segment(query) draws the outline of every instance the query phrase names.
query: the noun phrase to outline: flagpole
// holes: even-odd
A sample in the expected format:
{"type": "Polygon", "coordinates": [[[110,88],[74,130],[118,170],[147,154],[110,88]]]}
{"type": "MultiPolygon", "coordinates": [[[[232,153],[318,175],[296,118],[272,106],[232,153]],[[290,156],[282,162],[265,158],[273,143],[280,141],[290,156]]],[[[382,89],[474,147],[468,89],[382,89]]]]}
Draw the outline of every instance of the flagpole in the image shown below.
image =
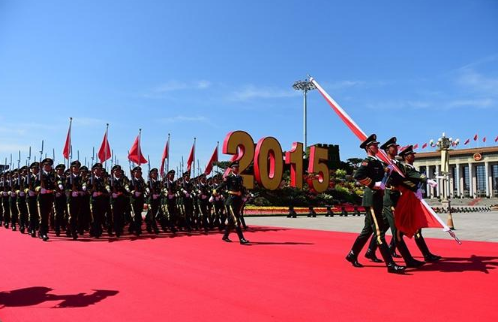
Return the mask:
{"type": "Polygon", "coordinates": [[[169,163],[170,155],[169,151],[170,147],[170,133],[168,133],[167,148],[167,155],[166,172],[166,176],[169,171],[169,163]]]}
{"type": "Polygon", "coordinates": [[[141,163],[141,157],[140,159],[141,149],[140,145],[141,137],[141,129],[139,129],[138,147],[137,152],[137,156],[138,164],[140,167],[141,163]]]}
{"type": "Polygon", "coordinates": [[[107,158],[108,140],[108,133],[109,123],[106,123],[105,141],[104,150],[104,159],[105,159],[104,163],[104,167],[106,170],[107,172],[107,158]]]}

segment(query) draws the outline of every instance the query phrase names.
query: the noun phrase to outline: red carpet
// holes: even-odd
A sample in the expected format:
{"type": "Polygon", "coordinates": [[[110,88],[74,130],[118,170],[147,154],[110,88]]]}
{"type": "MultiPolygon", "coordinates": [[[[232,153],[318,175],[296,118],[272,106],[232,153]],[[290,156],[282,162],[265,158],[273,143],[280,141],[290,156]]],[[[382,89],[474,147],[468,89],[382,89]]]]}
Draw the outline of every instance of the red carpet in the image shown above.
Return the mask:
{"type": "MultiPolygon", "coordinates": [[[[498,321],[496,306],[498,300],[498,243],[472,242],[466,241],[459,247],[454,241],[427,239],[432,252],[445,256],[441,262],[427,265],[418,270],[411,270],[404,276],[388,274],[382,265],[372,264],[360,257],[365,268],[354,268],[343,259],[357,234],[304,230],[263,228],[259,227],[245,234],[253,242],[253,246],[223,243],[219,234],[171,237],[164,235],[154,238],[99,240],[82,239],[75,242],[62,238],[52,237],[46,242],[0,228],[1,261],[0,268],[0,318],[1,322],[22,321],[236,321],[418,321],[498,321]]],[[[409,241],[409,247],[416,256],[420,254],[413,242],[409,241]]]]}

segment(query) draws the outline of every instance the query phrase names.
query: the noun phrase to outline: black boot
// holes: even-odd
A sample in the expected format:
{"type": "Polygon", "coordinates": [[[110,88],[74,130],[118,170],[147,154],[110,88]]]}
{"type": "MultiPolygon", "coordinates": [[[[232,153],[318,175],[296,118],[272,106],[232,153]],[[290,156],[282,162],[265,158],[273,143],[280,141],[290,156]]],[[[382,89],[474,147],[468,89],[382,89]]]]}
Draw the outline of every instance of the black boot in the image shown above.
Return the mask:
{"type": "Polygon", "coordinates": [[[400,258],[403,256],[398,255],[396,252],[397,242],[396,244],[395,236],[392,236],[392,237],[391,241],[389,245],[389,249],[390,253],[393,258],[400,258]]]}
{"type": "Polygon", "coordinates": [[[241,227],[239,225],[237,228],[236,226],[236,231],[239,238],[240,244],[244,245],[249,243],[249,241],[244,238],[241,227]]]}
{"type": "Polygon", "coordinates": [[[389,273],[402,274],[404,274],[405,267],[403,266],[397,265],[392,258],[388,247],[385,243],[382,244],[378,246],[378,247],[385,262],[389,273]]]}
{"type": "Polygon", "coordinates": [[[426,263],[425,262],[419,261],[413,258],[406,245],[405,241],[402,238],[397,241],[397,246],[399,251],[405,262],[407,267],[412,268],[417,268],[422,266],[426,263]]]}
{"type": "Polygon", "coordinates": [[[357,259],[357,255],[351,250],[346,257],[346,260],[352,264],[352,266],[360,268],[364,266],[363,265],[359,263],[357,259]]]}
{"type": "Polygon", "coordinates": [[[420,250],[423,255],[426,262],[433,262],[437,261],[441,259],[441,256],[432,254],[429,250],[427,245],[423,237],[421,236],[417,238],[415,238],[415,241],[420,250]]]}
{"type": "Polygon", "coordinates": [[[375,251],[368,249],[366,253],[365,254],[365,258],[369,259],[373,262],[377,263],[381,263],[383,261],[376,257],[375,251]]]}

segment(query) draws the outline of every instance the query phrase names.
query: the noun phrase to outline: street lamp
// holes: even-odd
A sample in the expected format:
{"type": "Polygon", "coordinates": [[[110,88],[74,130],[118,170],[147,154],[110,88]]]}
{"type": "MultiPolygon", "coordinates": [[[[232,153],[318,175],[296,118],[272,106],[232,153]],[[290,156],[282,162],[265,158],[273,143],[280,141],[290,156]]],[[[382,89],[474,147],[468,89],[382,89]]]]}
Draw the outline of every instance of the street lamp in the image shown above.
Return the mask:
{"type": "Polygon", "coordinates": [[[451,205],[449,197],[449,178],[450,174],[449,159],[449,151],[452,146],[457,146],[459,143],[459,139],[453,140],[451,137],[447,138],[444,132],[441,137],[437,140],[436,147],[441,153],[441,177],[442,183],[441,187],[443,191],[442,204],[443,210],[445,207],[448,211],[448,217],[447,224],[451,229],[455,229],[454,228],[451,210],[451,205]]]}
{"type": "Polygon", "coordinates": [[[307,93],[308,91],[316,89],[316,88],[313,83],[312,83],[306,79],[303,81],[296,81],[293,85],[293,89],[303,91],[304,97],[304,101],[303,122],[303,126],[304,152],[306,152],[307,144],[307,93]]]}

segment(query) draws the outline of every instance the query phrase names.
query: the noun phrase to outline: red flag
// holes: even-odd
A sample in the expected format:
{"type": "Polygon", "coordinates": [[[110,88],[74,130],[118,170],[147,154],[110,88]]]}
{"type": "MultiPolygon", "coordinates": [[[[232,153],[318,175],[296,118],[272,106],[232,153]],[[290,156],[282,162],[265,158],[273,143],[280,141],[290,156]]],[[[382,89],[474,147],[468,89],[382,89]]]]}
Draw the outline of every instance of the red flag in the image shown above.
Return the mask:
{"type": "Polygon", "coordinates": [[[470,139],[467,139],[464,143],[464,145],[467,145],[470,141],[470,139]]]}
{"type": "Polygon", "coordinates": [[[483,140],[483,142],[486,142],[486,137],[484,137],[483,140]]]}
{"type": "Polygon", "coordinates": [[[494,141],[494,142],[498,142],[498,136],[497,136],[494,141]]]}
{"type": "Polygon", "coordinates": [[[413,149],[417,149],[419,146],[419,144],[415,144],[413,147],[413,149]]]}
{"type": "Polygon", "coordinates": [[[110,147],[108,140],[108,129],[106,129],[101,146],[98,153],[98,156],[100,160],[100,162],[104,162],[112,157],[112,155],[110,147]]]}
{"type": "Polygon", "coordinates": [[[189,157],[187,161],[187,170],[190,174],[192,163],[194,162],[195,158],[195,140],[194,138],[194,143],[191,149],[189,157]]]}
{"type": "Polygon", "coordinates": [[[207,165],[206,166],[204,173],[205,175],[209,175],[211,172],[213,167],[213,163],[218,162],[218,145],[217,145],[207,165]]]}
{"type": "Polygon", "coordinates": [[[478,137],[478,134],[475,134],[474,139],[474,141],[477,141],[478,137]]]}
{"type": "Polygon", "coordinates": [[[162,178],[164,175],[164,166],[166,158],[170,157],[169,156],[169,137],[168,140],[166,143],[163,153],[161,161],[161,168],[160,173],[162,178]]]}
{"type": "Polygon", "coordinates": [[[429,211],[418,199],[414,193],[404,193],[408,191],[405,187],[400,186],[401,192],[402,193],[395,210],[395,224],[398,229],[409,237],[411,238],[420,228],[444,228],[429,211]]]}
{"type": "Polygon", "coordinates": [[[146,163],[147,163],[147,161],[142,154],[140,147],[140,133],[136,138],[129,152],[128,159],[133,162],[139,165],[146,163]]]}
{"type": "Polygon", "coordinates": [[[72,118],[70,118],[70,123],[69,128],[67,134],[66,141],[63,150],[63,155],[65,159],[69,159],[71,150],[71,132],[72,118]]]}
{"type": "Polygon", "coordinates": [[[428,145],[428,143],[424,143],[422,146],[422,149],[425,149],[428,145]]]}

